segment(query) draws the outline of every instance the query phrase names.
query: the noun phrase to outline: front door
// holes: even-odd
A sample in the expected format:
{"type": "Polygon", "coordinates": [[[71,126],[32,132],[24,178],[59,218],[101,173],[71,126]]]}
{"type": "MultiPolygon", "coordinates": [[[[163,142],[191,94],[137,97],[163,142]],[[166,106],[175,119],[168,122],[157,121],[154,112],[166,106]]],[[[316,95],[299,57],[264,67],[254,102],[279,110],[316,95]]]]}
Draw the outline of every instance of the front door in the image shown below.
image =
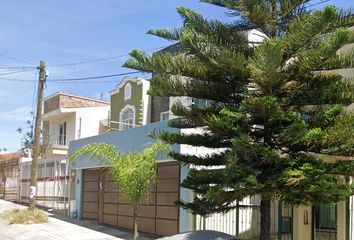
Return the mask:
{"type": "Polygon", "coordinates": [[[104,172],[101,170],[93,169],[95,170],[87,169],[83,171],[83,197],[82,214],[82,218],[84,219],[97,221],[99,223],[103,223],[103,213],[102,209],[103,209],[102,205],[103,205],[104,172]]]}

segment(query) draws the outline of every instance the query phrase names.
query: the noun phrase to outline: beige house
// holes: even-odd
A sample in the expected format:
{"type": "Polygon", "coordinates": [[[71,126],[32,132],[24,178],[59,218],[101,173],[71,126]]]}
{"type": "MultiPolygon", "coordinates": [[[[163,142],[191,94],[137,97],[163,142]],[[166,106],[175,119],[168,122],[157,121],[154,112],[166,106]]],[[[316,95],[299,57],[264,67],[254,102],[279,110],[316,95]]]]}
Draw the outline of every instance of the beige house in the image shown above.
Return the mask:
{"type": "MultiPolygon", "coordinates": [[[[74,140],[101,134],[108,131],[108,123],[110,104],[104,101],[65,93],[58,92],[49,96],[44,99],[44,111],[42,116],[43,124],[43,129],[44,147],[42,156],[38,163],[37,203],[39,205],[51,208],[60,211],[67,211],[69,207],[69,190],[70,192],[68,169],[68,151],[69,143],[74,140]]],[[[22,158],[21,163],[20,181],[21,185],[20,197],[22,202],[28,202],[29,198],[29,190],[31,162],[32,158],[22,158]]]]}

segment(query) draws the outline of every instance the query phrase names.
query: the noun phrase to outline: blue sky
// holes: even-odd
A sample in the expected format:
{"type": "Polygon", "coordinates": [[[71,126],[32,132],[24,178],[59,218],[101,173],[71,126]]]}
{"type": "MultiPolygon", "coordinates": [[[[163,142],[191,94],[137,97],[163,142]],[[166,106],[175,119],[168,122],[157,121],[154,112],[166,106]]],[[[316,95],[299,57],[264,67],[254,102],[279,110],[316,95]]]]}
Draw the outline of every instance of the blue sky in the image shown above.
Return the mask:
{"type": "MultiPolygon", "coordinates": [[[[36,67],[40,60],[45,60],[48,66],[49,74],[45,95],[60,91],[91,97],[99,98],[102,94],[104,98],[108,100],[108,94],[123,77],[105,79],[106,82],[85,84],[71,83],[50,83],[50,79],[65,78],[74,78],[121,73],[132,71],[121,67],[127,57],[113,58],[108,60],[84,64],[60,66],[55,65],[74,63],[115,56],[125,55],[135,48],[143,50],[149,50],[170,45],[165,41],[146,34],[147,30],[154,28],[171,28],[181,26],[181,20],[176,11],[177,7],[182,5],[194,9],[211,18],[230,20],[225,15],[225,9],[201,3],[195,0],[151,0],[147,1],[137,0],[124,1],[120,0],[77,0],[55,1],[38,0],[34,1],[18,0],[2,0],[1,5],[2,12],[0,16],[0,149],[7,148],[10,152],[20,148],[21,137],[16,131],[17,127],[26,127],[26,120],[30,118],[29,113],[35,106],[34,100],[37,76],[36,70],[30,70],[14,74],[8,74],[22,69],[2,69],[6,67],[36,67]],[[27,81],[8,80],[10,79],[18,79],[27,81]]],[[[349,1],[337,0],[326,3],[342,7],[349,8],[349,1]]]]}

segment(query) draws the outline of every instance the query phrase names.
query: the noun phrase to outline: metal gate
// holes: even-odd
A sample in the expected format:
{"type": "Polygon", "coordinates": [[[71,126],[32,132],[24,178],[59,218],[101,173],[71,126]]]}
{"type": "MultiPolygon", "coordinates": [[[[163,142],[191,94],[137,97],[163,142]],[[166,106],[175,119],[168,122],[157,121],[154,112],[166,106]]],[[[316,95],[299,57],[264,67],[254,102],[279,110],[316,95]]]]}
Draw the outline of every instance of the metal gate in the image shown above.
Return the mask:
{"type": "MultiPolygon", "coordinates": [[[[213,230],[227,233],[235,236],[241,239],[254,240],[259,239],[260,233],[260,196],[250,196],[238,202],[234,202],[236,208],[224,214],[221,213],[212,215],[207,217],[203,217],[199,215],[196,215],[196,230],[213,230]]],[[[274,200],[271,204],[271,239],[292,240],[292,220],[293,212],[292,207],[286,206],[274,200]]]]}
{"type": "MultiPolygon", "coordinates": [[[[37,205],[52,209],[58,213],[67,214],[68,206],[69,194],[68,160],[65,158],[53,158],[49,159],[40,159],[38,163],[37,193],[37,205]]],[[[28,160],[21,162],[20,181],[20,201],[25,203],[29,202],[30,187],[31,167],[32,162],[28,160]]]]}
{"type": "MultiPolygon", "coordinates": [[[[158,163],[157,168],[157,179],[156,183],[151,183],[149,189],[149,193],[139,204],[139,210],[138,214],[139,220],[139,231],[150,234],[160,236],[165,236],[177,234],[179,226],[179,214],[178,207],[175,203],[179,198],[180,166],[177,161],[166,162],[158,163]]],[[[116,185],[106,168],[98,169],[83,169],[83,189],[82,218],[96,221],[100,223],[127,229],[133,229],[133,208],[130,202],[116,185]]]]}

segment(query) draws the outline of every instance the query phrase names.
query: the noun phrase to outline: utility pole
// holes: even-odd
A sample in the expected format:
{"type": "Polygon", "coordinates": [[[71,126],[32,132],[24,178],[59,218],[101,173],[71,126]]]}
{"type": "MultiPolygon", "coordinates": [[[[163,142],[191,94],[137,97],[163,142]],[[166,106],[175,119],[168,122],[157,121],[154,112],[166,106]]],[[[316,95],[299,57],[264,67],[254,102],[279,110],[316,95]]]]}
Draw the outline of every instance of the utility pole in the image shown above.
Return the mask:
{"type": "Polygon", "coordinates": [[[36,203],[37,184],[38,168],[38,159],[40,154],[40,150],[41,144],[40,145],[41,126],[41,122],[43,99],[43,95],[44,85],[46,78],[46,67],[44,61],[40,61],[39,72],[38,90],[37,95],[37,106],[35,122],[35,129],[33,147],[31,173],[30,196],[30,204],[29,209],[33,211],[35,209],[36,203]]]}

